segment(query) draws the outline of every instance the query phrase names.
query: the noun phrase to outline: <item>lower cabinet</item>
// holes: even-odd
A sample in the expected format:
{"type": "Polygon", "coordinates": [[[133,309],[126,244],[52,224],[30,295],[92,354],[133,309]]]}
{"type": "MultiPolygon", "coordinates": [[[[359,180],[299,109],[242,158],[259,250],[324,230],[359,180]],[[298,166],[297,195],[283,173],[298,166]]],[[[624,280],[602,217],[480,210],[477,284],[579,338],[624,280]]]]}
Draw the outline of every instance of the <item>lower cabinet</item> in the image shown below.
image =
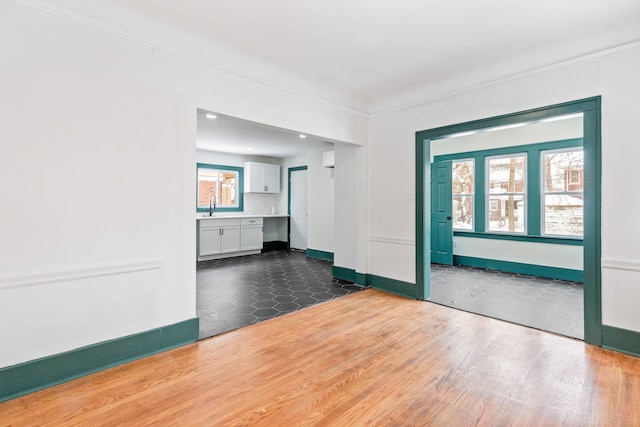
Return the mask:
{"type": "Polygon", "coordinates": [[[198,220],[198,248],[197,255],[199,261],[209,259],[221,258],[229,256],[244,255],[251,253],[259,253],[263,246],[263,235],[262,231],[263,223],[263,218],[252,217],[251,218],[213,219],[198,220]]]}
{"type": "Polygon", "coordinates": [[[244,251],[247,250],[261,250],[263,247],[263,218],[241,218],[241,237],[240,250],[244,251]]]}

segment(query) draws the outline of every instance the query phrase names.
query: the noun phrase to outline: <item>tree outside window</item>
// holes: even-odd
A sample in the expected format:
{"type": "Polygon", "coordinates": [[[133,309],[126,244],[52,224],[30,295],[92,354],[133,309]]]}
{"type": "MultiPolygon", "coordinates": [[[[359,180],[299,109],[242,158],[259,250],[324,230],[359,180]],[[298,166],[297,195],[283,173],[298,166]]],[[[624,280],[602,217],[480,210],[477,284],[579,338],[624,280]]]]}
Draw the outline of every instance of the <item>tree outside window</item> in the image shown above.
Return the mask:
{"type": "Polygon", "coordinates": [[[453,229],[470,231],[474,229],[473,217],[474,207],[474,183],[475,163],[473,159],[456,161],[452,161],[452,185],[453,205],[452,209],[453,215],[453,229]]]}
{"type": "Polygon", "coordinates": [[[487,210],[486,214],[488,219],[488,230],[501,232],[524,233],[526,212],[525,202],[526,198],[526,154],[487,158],[488,187],[487,191],[488,197],[487,210]]]}
{"type": "Polygon", "coordinates": [[[584,158],[582,149],[543,151],[541,161],[543,181],[542,198],[543,220],[543,234],[548,235],[575,236],[583,236],[584,186],[583,182],[584,174],[584,158]]]}

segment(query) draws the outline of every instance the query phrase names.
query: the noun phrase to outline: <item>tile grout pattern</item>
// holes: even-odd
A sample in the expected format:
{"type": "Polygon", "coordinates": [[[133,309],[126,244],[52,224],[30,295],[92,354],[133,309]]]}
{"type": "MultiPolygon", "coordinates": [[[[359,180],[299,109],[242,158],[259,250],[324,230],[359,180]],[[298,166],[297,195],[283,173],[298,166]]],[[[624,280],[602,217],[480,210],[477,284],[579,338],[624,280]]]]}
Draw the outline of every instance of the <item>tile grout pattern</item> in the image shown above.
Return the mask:
{"type": "Polygon", "coordinates": [[[567,336],[584,340],[583,283],[551,279],[468,267],[431,264],[431,301],[443,305],[567,336]]]}
{"type": "Polygon", "coordinates": [[[203,339],[254,323],[272,318],[364,289],[352,283],[333,278],[331,262],[308,258],[303,251],[274,250],[254,255],[199,262],[197,264],[197,315],[200,319],[199,339],[203,339]]]}

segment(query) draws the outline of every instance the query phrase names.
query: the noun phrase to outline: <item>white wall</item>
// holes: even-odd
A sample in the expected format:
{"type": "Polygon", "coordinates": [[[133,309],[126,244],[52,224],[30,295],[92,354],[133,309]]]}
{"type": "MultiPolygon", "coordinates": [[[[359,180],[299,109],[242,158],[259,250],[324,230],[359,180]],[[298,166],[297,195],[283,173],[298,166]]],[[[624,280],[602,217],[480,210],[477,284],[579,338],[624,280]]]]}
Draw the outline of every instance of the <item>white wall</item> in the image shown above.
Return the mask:
{"type": "Polygon", "coordinates": [[[310,249],[334,253],[334,169],[323,167],[323,153],[331,149],[321,149],[308,151],[308,168],[307,172],[308,194],[307,198],[308,216],[308,238],[307,247],[310,249]]]}
{"type": "MultiPolygon", "coordinates": [[[[194,221],[196,110],[200,108],[340,141],[364,144],[367,132],[366,117],[346,109],[268,87],[223,72],[194,60],[123,37],[109,25],[94,28],[79,15],[72,21],[48,12],[46,1],[40,11],[8,0],[0,0],[0,180],[3,184],[0,229],[0,343],[0,367],[155,328],[195,317],[195,225],[194,221]]],[[[326,247],[324,240],[318,242],[318,250],[326,247]]]]}
{"type": "MultiPolygon", "coordinates": [[[[203,150],[197,150],[196,157],[197,162],[238,167],[243,167],[245,162],[256,162],[280,165],[282,173],[282,159],[278,158],[255,156],[249,156],[203,150]]],[[[273,194],[244,193],[244,199],[243,212],[254,214],[271,214],[271,207],[278,209],[282,195],[282,187],[287,183],[281,179],[281,193],[273,194]]],[[[282,213],[287,211],[277,211],[282,213]]],[[[197,213],[197,215],[202,215],[202,213],[197,213]]]]}
{"type": "Polygon", "coordinates": [[[637,71],[640,67],[640,47],[636,45],[610,52],[592,61],[574,62],[572,66],[560,67],[538,74],[533,73],[498,84],[472,90],[434,101],[427,101],[418,106],[375,115],[370,119],[369,160],[369,208],[375,206],[370,215],[371,243],[368,267],[371,273],[415,283],[415,218],[414,205],[407,202],[406,192],[396,190],[404,187],[411,193],[415,188],[415,132],[447,125],[475,120],[594,96],[602,95],[602,276],[603,324],[640,332],[640,311],[629,301],[637,296],[640,277],[640,229],[637,225],[636,213],[640,211],[640,198],[629,196],[636,193],[636,181],[629,178],[640,156],[640,145],[635,143],[637,101],[640,97],[640,86],[637,82],[637,71]],[[396,179],[390,180],[382,171],[392,171],[396,179]]]}

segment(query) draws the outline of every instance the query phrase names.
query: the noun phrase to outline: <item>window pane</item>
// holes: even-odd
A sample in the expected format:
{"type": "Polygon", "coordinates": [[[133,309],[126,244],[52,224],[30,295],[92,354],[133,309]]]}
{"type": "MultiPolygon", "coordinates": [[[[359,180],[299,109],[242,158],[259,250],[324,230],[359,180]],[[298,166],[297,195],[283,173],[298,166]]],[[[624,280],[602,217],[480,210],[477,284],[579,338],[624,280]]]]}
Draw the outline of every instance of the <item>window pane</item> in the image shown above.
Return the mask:
{"type": "Polygon", "coordinates": [[[566,192],[583,191],[583,179],[584,175],[583,150],[575,150],[577,151],[553,152],[548,152],[543,155],[544,192],[566,192]]]}
{"type": "Polygon", "coordinates": [[[474,160],[467,160],[465,161],[452,161],[452,168],[453,173],[452,180],[452,191],[453,195],[462,194],[470,195],[474,194],[474,160]]]}
{"type": "Polygon", "coordinates": [[[198,208],[207,208],[215,203],[217,208],[234,208],[239,206],[237,183],[239,174],[235,171],[220,170],[207,168],[198,168],[198,208]]]}
{"type": "Polygon", "coordinates": [[[553,194],[555,195],[545,195],[544,200],[544,234],[575,236],[583,236],[583,199],[582,195],[553,194]]]}
{"type": "Polygon", "coordinates": [[[512,232],[524,233],[525,213],[524,195],[505,195],[499,196],[495,195],[491,195],[489,199],[489,231],[512,232]]]}
{"type": "Polygon", "coordinates": [[[453,212],[454,216],[453,227],[454,229],[473,230],[473,196],[453,196],[453,212]]]}
{"type": "Polygon", "coordinates": [[[523,155],[510,157],[494,158],[488,159],[489,181],[489,193],[493,194],[508,193],[523,193],[525,190],[525,169],[526,157],[523,155]]]}

